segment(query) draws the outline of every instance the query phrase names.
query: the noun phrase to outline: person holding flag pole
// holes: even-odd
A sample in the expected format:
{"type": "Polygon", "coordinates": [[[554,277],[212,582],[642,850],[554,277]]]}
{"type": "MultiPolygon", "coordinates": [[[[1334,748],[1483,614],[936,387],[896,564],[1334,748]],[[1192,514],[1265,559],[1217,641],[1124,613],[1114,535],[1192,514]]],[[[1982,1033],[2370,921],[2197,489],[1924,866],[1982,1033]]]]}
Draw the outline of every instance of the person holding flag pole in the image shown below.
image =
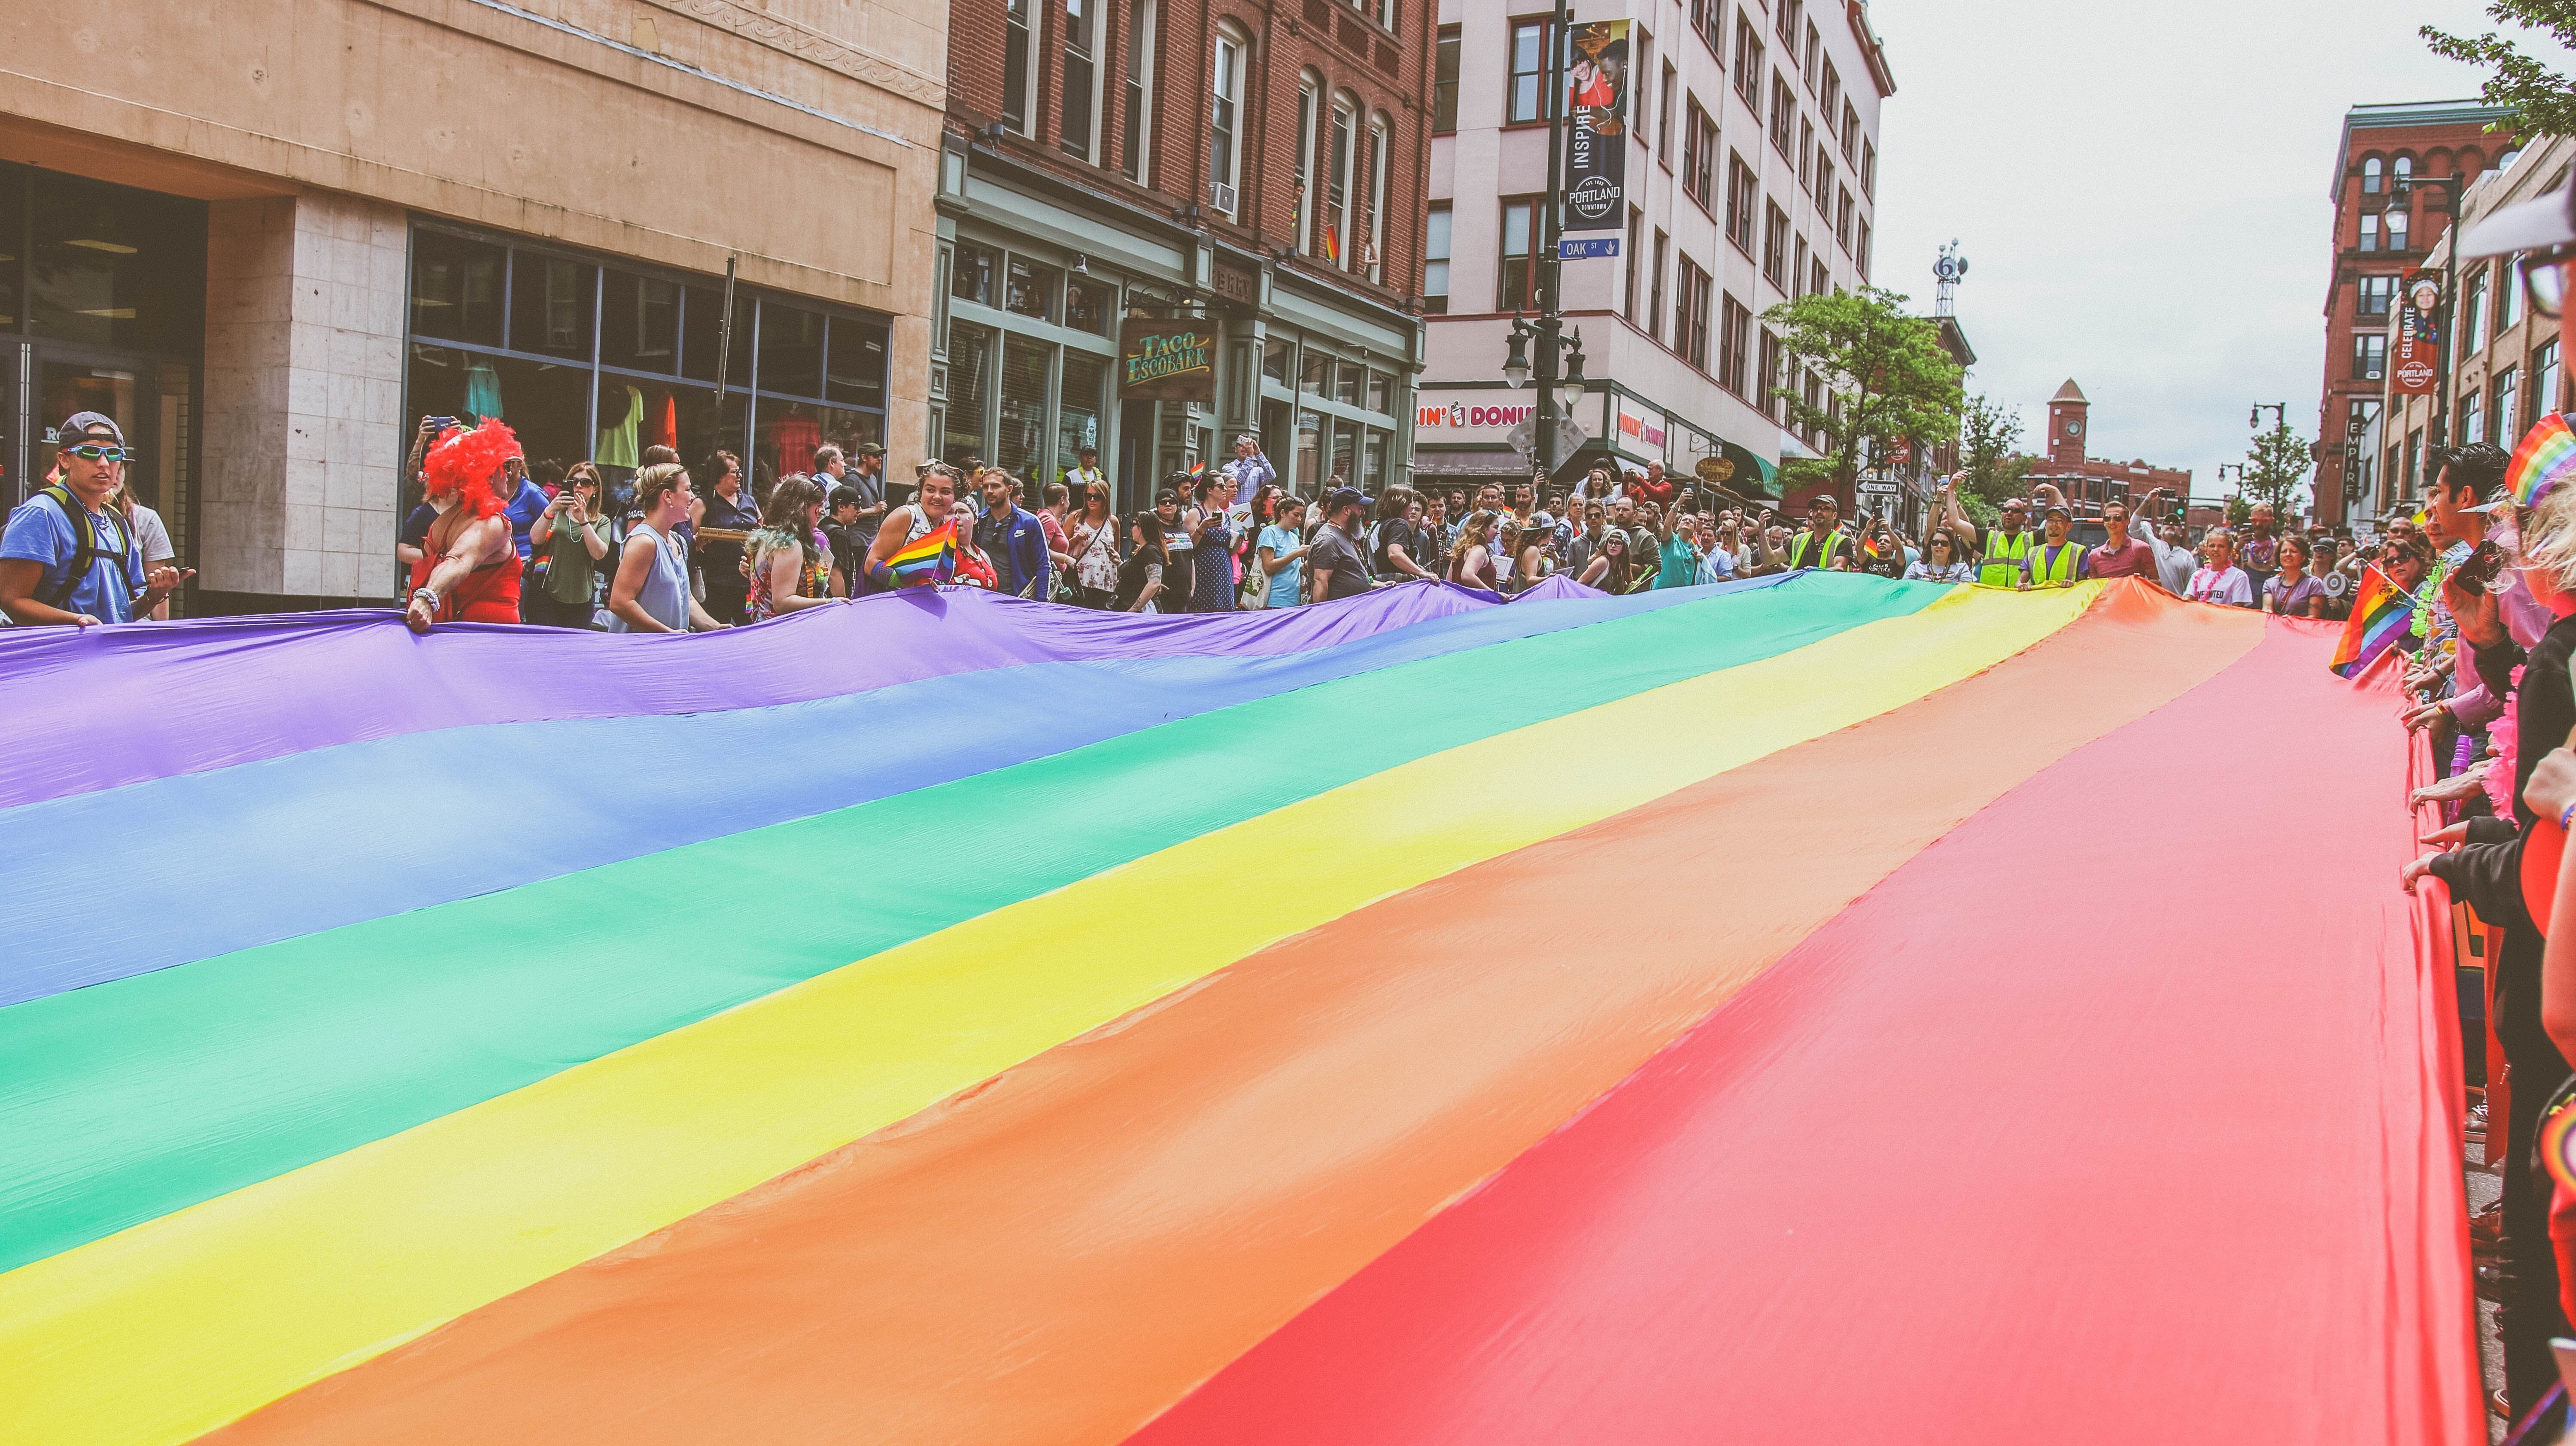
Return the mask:
{"type": "Polygon", "coordinates": [[[954,577],[956,535],[950,512],[956,496],[957,473],[943,464],[931,467],[918,482],[915,499],[892,510],[872,543],[862,571],[873,589],[883,591],[948,582],[954,577]]]}

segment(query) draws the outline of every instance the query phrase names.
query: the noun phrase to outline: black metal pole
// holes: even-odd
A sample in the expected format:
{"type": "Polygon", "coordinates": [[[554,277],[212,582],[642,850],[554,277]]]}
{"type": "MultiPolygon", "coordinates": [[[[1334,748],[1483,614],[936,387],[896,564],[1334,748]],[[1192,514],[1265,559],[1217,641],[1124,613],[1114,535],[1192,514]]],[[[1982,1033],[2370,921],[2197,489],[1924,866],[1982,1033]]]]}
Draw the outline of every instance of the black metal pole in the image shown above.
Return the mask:
{"type": "Polygon", "coordinates": [[[2450,412],[2452,331],[2456,318],[2456,291],[2462,272],[2458,249],[2460,187],[2456,177],[2438,179],[2444,195],[2447,223],[2446,234],[2451,250],[2449,274],[2442,288],[2438,326],[2436,414],[2428,431],[2433,447],[2446,445],[2450,412]]]}
{"type": "Polygon", "coordinates": [[[1570,46],[1571,11],[1567,0],[1557,0],[1542,73],[1547,87],[1548,154],[1546,188],[1538,220],[1539,266],[1536,353],[1531,359],[1537,383],[1536,454],[1536,472],[1552,477],[1556,444],[1555,399],[1562,328],[1560,285],[1562,126],[1565,114],[1566,87],[1562,61],[1570,46]]]}

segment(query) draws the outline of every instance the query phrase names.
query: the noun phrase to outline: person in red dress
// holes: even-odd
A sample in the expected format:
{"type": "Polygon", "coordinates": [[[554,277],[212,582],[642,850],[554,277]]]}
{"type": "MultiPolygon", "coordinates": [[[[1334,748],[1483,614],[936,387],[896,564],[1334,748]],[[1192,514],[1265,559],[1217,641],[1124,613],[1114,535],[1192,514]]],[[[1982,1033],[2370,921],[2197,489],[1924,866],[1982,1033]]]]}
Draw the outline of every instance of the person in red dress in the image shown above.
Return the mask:
{"type": "Polygon", "coordinates": [[[477,429],[451,428],[433,445],[425,465],[426,499],[437,512],[412,571],[412,592],[404,620],[412,631],[423,634],[436,622],[519,623],[521,567],[505,512],[504,462],[520,454],[514,434],[505,423],[487,419],[477,429]]]}

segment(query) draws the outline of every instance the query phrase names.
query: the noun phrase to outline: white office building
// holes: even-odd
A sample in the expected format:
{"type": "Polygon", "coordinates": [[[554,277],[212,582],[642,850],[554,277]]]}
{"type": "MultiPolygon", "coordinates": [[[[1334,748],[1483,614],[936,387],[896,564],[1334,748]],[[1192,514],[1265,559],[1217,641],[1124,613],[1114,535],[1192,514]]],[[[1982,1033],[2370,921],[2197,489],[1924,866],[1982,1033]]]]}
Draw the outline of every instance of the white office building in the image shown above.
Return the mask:
{"type": "MultiPolygon", "coordinates": [[[[1610,455],[1632,470],[1656,460],[1743,498],[1775,496],[1779,460],[1810,454],[1764,381],[1782,373],[1775,341],[1760,317],[1775,304],[1809,292],[1855,288],[1870,277],[1881,106],[1895,86],[1861,0],[1606,0],[1583,6],[1575,27],[1628,18],[1626,225],[1620,239],[1619,257],[1565,262],[1562,299],[1569,329],[1580,327],[1589,387],[1575,414],[1590,439],[1559,478],[1610,455]]],[[[1426,365],[1416,405],[1415,479],[1423,487],[1530,474],[1507,439],[1534,399],[1501,381],[1514,312],[1535,313],[1548,140],[1543,72],[1551,20],[1480,0],[1441,0],[1429,189],[1426,365]]]]}

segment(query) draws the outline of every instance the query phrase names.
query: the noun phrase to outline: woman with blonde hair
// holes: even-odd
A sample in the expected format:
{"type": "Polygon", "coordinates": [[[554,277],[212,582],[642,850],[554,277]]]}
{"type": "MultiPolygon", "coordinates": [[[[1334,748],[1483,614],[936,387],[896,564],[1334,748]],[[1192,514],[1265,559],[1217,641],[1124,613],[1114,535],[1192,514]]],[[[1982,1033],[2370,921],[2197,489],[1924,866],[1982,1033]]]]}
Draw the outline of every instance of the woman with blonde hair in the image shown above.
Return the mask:
{"type": "Polygon", "coordinates": [[[1078,510],[1069,515],[1066,524],[1073,562],[1074,600],[1077,605],[1097,609],[1110,608],[1118,588],[1121,559],[1117,545],[1118,521],[1112,507],[1111,489],[1106,482],[1094,481],[1081,486],[1078,510]]]}
{"type": "Polygon", "coordinates": [[[1497,513],[1479,509],[1467,518],[1450,553],[1448,581],[1463,586],[1498,592],[1499,582],[1493,554],[1497,513]]]}

